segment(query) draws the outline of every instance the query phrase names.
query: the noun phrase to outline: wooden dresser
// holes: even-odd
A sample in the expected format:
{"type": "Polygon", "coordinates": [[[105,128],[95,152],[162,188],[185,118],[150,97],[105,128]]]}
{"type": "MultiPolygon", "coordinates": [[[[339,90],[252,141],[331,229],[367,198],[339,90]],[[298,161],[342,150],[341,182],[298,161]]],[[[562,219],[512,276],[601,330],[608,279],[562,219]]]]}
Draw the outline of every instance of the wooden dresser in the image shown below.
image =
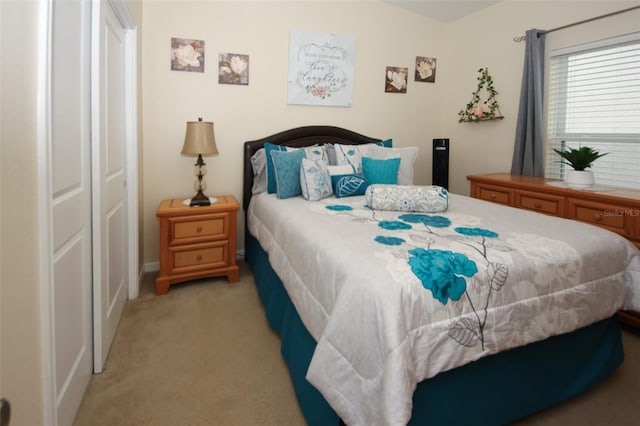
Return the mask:
{"type": "Polygon", "coordinates": [[[167,293],[170,285],[198,278],[217,276],[227,276],[229,282],[234,283],[239,280],[239,268],[236,262],[236,252],[237,238],[236,233],[237,213],[239,205],[233,196],[229,195],[215,196],[216,200],[211,206],[191,207],[182,199],[168,199],[161,202],[156,214],[160,221],[160,269],[156,282],[156,294],[161,295],[167,293]]]}
{"type": "MultiPolygon", "coordinates": [[[[568,188],[562,181],[554,179],[498,173],[493,174],[471,175],[466,177],[471,183],[470,196],[514,207],[589,223],[617,233],[630,240],[636,247],[640,248],[640,191],[621,189],[613,189],[601,187],[602,191],[585,190],[568,188]]],[[[640,312],[621,311],[619,315],[622,320],[640,329],[640,312]]]]}

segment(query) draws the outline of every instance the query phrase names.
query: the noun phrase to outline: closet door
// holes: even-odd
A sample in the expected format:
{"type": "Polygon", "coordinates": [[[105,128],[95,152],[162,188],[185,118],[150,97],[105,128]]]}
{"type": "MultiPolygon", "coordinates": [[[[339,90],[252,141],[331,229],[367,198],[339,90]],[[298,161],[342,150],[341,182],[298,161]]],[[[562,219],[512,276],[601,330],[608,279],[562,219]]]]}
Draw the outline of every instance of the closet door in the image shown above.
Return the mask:
{"type": "Polygon", "coordinates": [[[72,423],[92,373],[93,348],[92,333],[92,299],[91,138],[90,94],[91,84],[90,54],[91,4],[90,0],[68,0],[50,2],[49,100],[47,106],[50,185],[48,189],[51,223],[51,252],[49,257],[51,276],[49,294],[50,330],[52,349],[54,407],[57,425],[68,425],[72,423]]]}

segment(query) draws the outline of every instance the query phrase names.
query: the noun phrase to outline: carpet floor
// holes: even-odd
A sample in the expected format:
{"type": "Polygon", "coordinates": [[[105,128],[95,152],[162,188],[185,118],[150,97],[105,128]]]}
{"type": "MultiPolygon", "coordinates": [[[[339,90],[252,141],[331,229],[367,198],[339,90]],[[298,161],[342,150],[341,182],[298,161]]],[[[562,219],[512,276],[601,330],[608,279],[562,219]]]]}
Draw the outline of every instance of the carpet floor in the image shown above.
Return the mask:
{"type": "MultiPolygon", "coordinates": [[[[74,422],[75,426],[134,426],[148,425],[197,426],[201,425],[242,426],[256,425],[303,426],[305,422],[296,401],[288,372],[280,354],[280,339],[267,323],[249,267],[241,260],[240,282],[230,286],[225,279],[205,279],[172,286],[167,295],[156,297],[154,291],[155,273],[145,274],[139,298],[127,303],[103,372],[92,377],[74,422]]],[[[640,426],[640,333],[624,329],[625,362],[615,373],[591,390],[571,400],[518,422],[520,426],[546,425],[551,426],[579,425],[584,426],[640,426]]]]}

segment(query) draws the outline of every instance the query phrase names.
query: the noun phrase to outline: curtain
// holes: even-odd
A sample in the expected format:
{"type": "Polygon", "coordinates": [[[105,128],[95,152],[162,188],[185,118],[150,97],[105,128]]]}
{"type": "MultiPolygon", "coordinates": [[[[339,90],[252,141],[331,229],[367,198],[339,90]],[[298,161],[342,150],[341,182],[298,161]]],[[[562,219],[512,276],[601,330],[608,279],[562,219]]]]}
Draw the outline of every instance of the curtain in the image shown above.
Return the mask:
{"type": "Polygon", "coordinates": [[[544,176],[543,125],[544,54],[545,33],[534,28],[526,32],[526,42],[522,84],[521,89],[511,173],[521,175],[544,176]]]}

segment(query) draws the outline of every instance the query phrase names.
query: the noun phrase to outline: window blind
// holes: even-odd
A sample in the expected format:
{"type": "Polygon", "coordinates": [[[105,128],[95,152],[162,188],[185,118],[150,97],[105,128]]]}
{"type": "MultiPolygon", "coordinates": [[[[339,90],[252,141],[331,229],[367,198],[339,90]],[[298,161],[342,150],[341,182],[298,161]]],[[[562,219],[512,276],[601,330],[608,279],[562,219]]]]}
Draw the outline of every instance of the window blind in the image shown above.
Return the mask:
{"type": "Polygon", "coordinates": [[[547,135],[545,173],[546,177],[564,178],[565,168],[570,167],[560,162],[560,158],[552,149],[578,148],[582,146],[589,146],[607,155],[595,161],[592,168],[597,184],[628,188],[640,189],[640,32],[629,35],[551,52],[548,88],[547,135]]]}

